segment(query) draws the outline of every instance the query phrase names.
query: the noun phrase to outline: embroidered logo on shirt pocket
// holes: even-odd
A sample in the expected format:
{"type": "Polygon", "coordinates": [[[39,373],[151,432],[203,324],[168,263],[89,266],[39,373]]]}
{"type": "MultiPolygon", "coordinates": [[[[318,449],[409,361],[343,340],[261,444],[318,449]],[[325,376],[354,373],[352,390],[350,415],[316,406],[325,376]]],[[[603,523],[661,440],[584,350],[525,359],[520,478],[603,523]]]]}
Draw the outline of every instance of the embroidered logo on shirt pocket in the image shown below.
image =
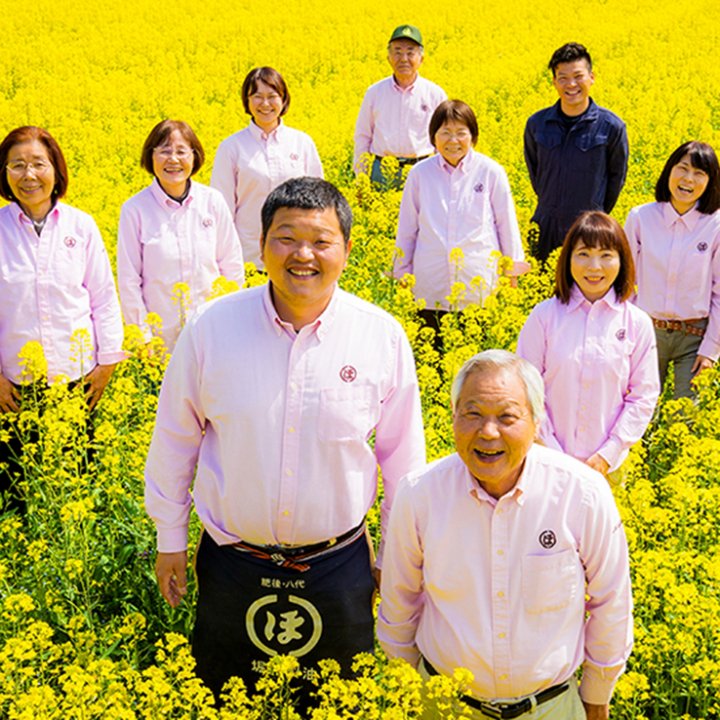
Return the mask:
{"type": "Polygon", "coordinates": [[[575,600],[579,591],[581,573],[579,560],[574,550],[567,549],[560,552],[548,555],[525,555],[522,560],[522,587],[523,599],[527,612],[536,614],[555,611],[565,608],[575,600]]]}
{"type": "Polygon", "coordinates": [[[325,441],[333,441],[366,440],[377,422],[377,408],[380,404],[372,401],[375,395],[375,389],[368,385],[360,385],[354,382],[345,384],[341,387],[320,389],[320,397],[318,427],[318,436],[325,441]]]}

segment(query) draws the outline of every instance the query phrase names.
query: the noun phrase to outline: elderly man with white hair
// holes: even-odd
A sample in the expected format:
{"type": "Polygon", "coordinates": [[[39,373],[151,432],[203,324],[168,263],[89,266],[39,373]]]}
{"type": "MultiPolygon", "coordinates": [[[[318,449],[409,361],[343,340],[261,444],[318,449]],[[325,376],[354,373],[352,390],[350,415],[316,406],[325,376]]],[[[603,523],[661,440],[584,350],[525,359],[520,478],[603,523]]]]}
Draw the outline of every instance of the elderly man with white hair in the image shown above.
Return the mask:
{"type": "Polygon", "coordinates": [[[474,673],[469,695],[463,696],[469,718],[608,719],[610,698],[632,648],[632,607],[627,546],[622,523],[606,480],[586,465],[562,453],[534,444],[544,413],[542,378],[532,365],[511,353],[492,349],[474,356],[459,371],[452,388],[453,428],[457,452],[408,477],[397,492],[387,533],[377,631],[380,642],[389,657],[402,657],[427,674],[450,674],[458,666],[474,673]],[[579,691],[575,672],[583,667],[579,691]]]}

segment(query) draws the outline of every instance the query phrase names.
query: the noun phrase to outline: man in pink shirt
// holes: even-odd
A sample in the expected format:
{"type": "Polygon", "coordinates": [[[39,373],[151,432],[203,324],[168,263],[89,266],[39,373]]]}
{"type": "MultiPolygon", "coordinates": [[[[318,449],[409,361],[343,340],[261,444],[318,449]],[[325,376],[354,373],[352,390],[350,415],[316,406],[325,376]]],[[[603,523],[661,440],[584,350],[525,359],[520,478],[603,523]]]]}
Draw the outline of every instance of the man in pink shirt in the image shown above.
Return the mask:
{"type": "Polygon", "coordinates": [[[602,475],[565,454],[534,444],[544,414],[543,383],[538,371],[527,361],[499,349],[477,354],[462,367],[452,386],[453,426],[457,452],[408,477],[397,491],[387,534],[377,632],[381,644],[390,657],[402,657],[428,674],[451,674],[455,667],[465,667],[474,673],[469,695],[462,697],[472,718],[551,718],[559,720],[605,719],[615,682],[623,670],[632,646],[632,607],[626,537],[609,487],[602,475]],[[582,665],[580,692],[574,674],[582,665]]]}
{"type": "Polygon", "coordinates": [[[445,91],[434,83],[419,76],[418,72],[424,58],[423,40],[419,29],[411,25],[400,25],[393,31],[388,46],[388,61],[393,70],[393,75],[372,85],[365,94],[356,124],[354,140],[354,166],[357,173],[367,169],[363,155],[372,155],[371,178],[377,185],[399,187],[404,166],[412,165],[435,152],[428,131],[430,119],[437,106],[448,97],[445,91]],[[383,174],[381,165],[382,157],[396,157],[400,165],[398,176],[388,179],[383,174]]]}
{"type": "Polygon", "coordinates": [[[351,210],[335,187],[319,178],[287,180],[270,194],[262,209],[262,256],[270,283],[229,295],[203,306],[183,330],[169,365],[160,395],[156,425],[146,466],[146,506],[158,530],[157,575],[162,595],[175,607],[186,592],[187,539],[190,507],[193,502],[204,530],[196,559],[199,594],[193,645],[199,675],[217,695],[228,678],[236,674],[252,685],[268,657],[280,653],[296,655],[307,672],[320,658],[333,657],[348,669],[354,653],[373,650],[373,568],[363,522],[377,495],[377,466],[382,470],[384,490],[382,517],[386,519],[398,479],[426,462],[421,410],[412,352],[400,325],[382,310],[340,290],[336,285],[350,253],[351,210]]]}

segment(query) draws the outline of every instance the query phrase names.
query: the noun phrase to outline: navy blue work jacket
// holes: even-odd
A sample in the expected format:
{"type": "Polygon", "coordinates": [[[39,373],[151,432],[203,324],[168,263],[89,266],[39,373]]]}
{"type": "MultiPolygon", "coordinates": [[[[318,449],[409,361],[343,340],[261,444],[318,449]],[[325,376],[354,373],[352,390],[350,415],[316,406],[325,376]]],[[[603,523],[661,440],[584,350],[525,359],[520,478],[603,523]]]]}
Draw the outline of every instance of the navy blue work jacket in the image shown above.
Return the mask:
{"type": "Polygon", "coordinates": [[[559,102],[532,115],[527,122],[524,137],[524,153],[532,185],[538,197],[538,203],[532,219],[540,226],[540,238],[536,256],[544,260],[552,249],[561,245],[567,231],[580,212],[587,210],[602,210],[609,213],[615,205],[625,180],[628,161],[628,143],[625,123],[612,112],[597,105],[591,100],[586,112],[570,127],[563,122],[559,102]]]}

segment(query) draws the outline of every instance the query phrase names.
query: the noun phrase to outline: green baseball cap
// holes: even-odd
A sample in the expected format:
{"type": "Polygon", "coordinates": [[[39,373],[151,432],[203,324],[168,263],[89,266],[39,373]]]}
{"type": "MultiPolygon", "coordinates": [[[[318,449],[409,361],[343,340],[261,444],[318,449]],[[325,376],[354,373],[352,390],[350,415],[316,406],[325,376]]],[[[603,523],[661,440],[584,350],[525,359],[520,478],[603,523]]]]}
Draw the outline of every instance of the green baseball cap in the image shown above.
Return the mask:
{"type": "Polygon", "coordinates": [[[399,25],[393,32],[389,42],[396,40],[404,39],[412,41],[423,47],[422,35],[417,27],[410,25],[399,25]]]}

